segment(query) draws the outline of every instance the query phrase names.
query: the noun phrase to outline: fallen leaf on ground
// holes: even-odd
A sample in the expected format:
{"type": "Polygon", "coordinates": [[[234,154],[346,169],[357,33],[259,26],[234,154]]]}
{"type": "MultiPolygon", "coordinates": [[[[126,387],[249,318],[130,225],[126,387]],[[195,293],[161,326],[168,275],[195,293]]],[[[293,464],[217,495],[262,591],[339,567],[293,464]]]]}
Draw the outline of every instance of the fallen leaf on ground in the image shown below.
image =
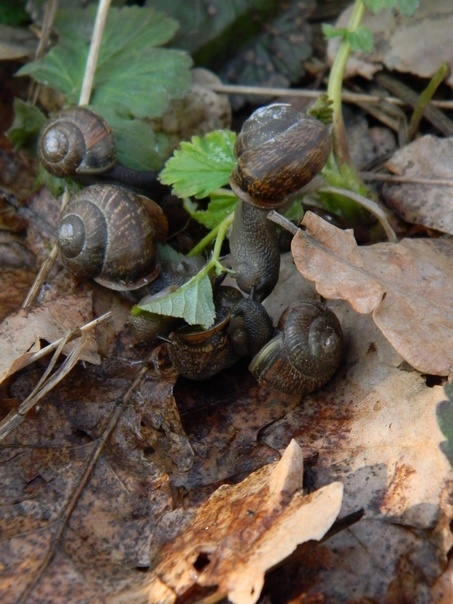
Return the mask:
{"type": "MultiPolygon", "coordinates": [[[[0,326],[0,339],[2,343],[2,354],[0,360],[0,382],[28,364],[29,357],[41,349],[40,339],[51,343],[64,336],[67,331],[75,327],[81,327],[92,319],[92,298],[90,293],[85,293],[81,295],[73,295],[61,296],[50,301],[46,304],[32,309],[21,309],[14,314],[7,317],[0,326]]],[[[99,364],[100,360],[94,335],[90,333],[88,346],[82,354],[80,359],[95,364],[99,364]]],[[[63,350],[63,354],[67,354],[74,348],[74,343],[69,343],[63,350]]]]}
{"type": "Polygon", "coordinates": [[[280,562],[293,552],[298,544],[314,539],[319,541],[332,525],[340,510],[343,490],[341,483],[335,482],[306,497],[301,490],[303,462],[300,446],[292,440],[278,465],[265,466],[235,486],[222,486],[198,510],[191,524],[174,542],[167,545],[159,555],[159,563],[153,572],[153,577],[148,594],[148,601],[162,602],[162,583],[167,589],[166,602],[175,602],[197,586],[216,586],[219,594],[228,594],[228,599],[235,604],[252,604],[258,601],[264,581],[265,572],[280,562]]]}
{"type": "MultiPolygon", "coordinates": [[[[387,204],[395,210],[404,220],[453,235],[453,214],[451,210],[453,199],[453,186],[446,185],[414,182],[415,183],[403,182],[399,183],[385,183],[383,191],[387,204]]],[[[406,178],[423,179],[441,179],[450,180],[453,185],[453,166],[451,160],[453,153],[453,138],[440,138],[430,135],[426,135],[405,146],[396,152],[386,164],[386,168],[393,172],[406,178]]]]}
{"type": "Polygon", "coordinates": [[[451,262],[453,244],[450,240],[430,239],[406,239],[397,244],[391,243],[380,243],[365,247],[358,247],[351,230],[343,231],[328,223],[311,212],[307,212],[302,223],[306,230],[297,232],[292,242],[292,250],[297,268],[306,278],[316,282],[316,290],[327,299],[346,299],[357,312],[366,314],[371,313],[376,324],[397,351],[408,363],[421,372],[434,375],[447,376],[453,368],[453,296],[453,266],[451,262]]]}
{"type": "MultiPolygon", "coordinates": [[[[392,10],[383,10],[375,15],[367,11],[362,22],[363,26],[368,28],[374,33],[374,47],[372,53],[365,55],[352,55],[348,60],[345,77],[349,78],[358,75],[371,79],[374,73],[381,70],[383,65],[390,70],[410,73],[429,79],[438,69],[442,60],[450,66],[450,74],[446,81],[453,87],[453,47],[451,43],[451,32],[453,25],[453,10],[451,0],[433,0],[429,2],[421,2],[414,15],[409,17],[392,10]]],[[[341,38],[329,39],[328,56],[331,63],[337,52],[341,38]]],[[[344,11],[336,23],[336,27],[347,27],[353,6],[344,11]]]]}

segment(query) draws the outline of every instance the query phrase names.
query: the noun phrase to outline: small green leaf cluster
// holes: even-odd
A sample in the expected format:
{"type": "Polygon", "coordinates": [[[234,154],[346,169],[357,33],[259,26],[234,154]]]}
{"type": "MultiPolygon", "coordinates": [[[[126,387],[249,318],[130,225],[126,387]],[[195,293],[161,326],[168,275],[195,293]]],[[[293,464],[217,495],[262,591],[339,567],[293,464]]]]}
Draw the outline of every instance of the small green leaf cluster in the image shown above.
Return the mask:
{"type": "Polygon", "coordinates": [[[188,142],[183,142],[180,147],[167,162],[159,177],[162,183],[172,186],[172,193],[184,200],[184,206],[193,218],[211,230],[208,234],[191,252],[192,256],[203,252],[206,246],[215,240],[213,252],[203,269],[180,288],[164,297],[160,296],[137,305],[134,310],[135,314],[142,311],[183,318],[188,324],[199,324],[206,328],[214,323],[215,313],[210,274],[219,274],[227,270],[219,261],[222,244],[232,220],[237,198],[232,192],[224,188],[236,163],[233,151],[236,134],[226,129],[209,133],[203,137],[195,136],[188,142]],[[188,197],[199,199],[210,198],[206,209],[199,209],[197,204],[188,197]]]}
{"type": "MultiPolygon", "coordinates": [[[[322,24],[322,31],[327,39],[331,39],[339,37],[346,40],[354,52],[361,52],[365,54],[372,52],[374,45],[374,38],[373,34],[367,27],[359,26],[352,30],[348,28],[340,28],[334,27],[328,24],[322,24]]],[[[387,9],[395,9],[406,15],[412,16],[420,4],[420,0],[357,0],[363,3],[368,10],[375,14],[387,9]]]]}

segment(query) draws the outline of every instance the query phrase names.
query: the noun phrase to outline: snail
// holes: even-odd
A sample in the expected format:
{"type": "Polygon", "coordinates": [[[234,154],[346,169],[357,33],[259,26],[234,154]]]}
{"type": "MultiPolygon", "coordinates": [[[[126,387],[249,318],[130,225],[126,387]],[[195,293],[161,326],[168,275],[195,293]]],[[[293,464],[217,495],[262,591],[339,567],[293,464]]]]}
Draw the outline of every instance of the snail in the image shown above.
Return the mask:
{"type": "Polygon", "coordinates": [[[175,369],[180,376],[195,380],[204,380],[233,365],[239,358],[234,351],[232,343],[226,330],[229,322],[229,315],[206,330],[196,326],[185,326],[171,333],[168,338],[168,350],[170,359],[175,369]]]}
{"type": "Polygon", "coordinates": [[[38,152],[39,158],[47,171],[58,177],[66,177],[75,174],[94,174],[106,171],[113,167],[117,160],[115,139],[110,128],[101,116],[84,107],[75,107],[56,113],[42,128],[38,141],[38,152]]]}
{"type": "Polygon", "coordinates": [[[167,229],[167,221],[160,207],[148,198],[131,192],[125,188],[114,185],[92,185],[71,198],[62,214],[57,235],[57,245],[63,262],[77,277],[90,277],[102,285],[111,289],[122,290],[136,289],[156,278],[160,271],[157,259],[157,243],[165,240],[167,229]]]}
{"type": "Polygon", "coordinates": [[[230,178],[230,186],[237,196],[244,201],[269,210],[283,206],[289,198],[305,187],[324,166],[331,149],[331,139],[328,129],[318,120],[302,115],[287,104],[274,104],[256,110],[244,123],[235,143],[234,152],[237,159],[237,164],[230,178]]]}
{"type": "Polygon", "coordinates": [[[88,184],[93,175],[109,182],[118,182],[153,194],[162,193],[166,190],[157,180],[157,171],[140,171],[131,169],[117,163],[117,149],[114,135],[108,124],[100,115],[85,107],[77,106],[59,112],[49,119],[41,130],[38,141],[38,156],[45,169],[54,176],[62,178],[71,177],[88,184]]]}
{"type": "Polygon", "coordinates": [[[323,167],[328,157],[331,147],[330,135],[327,128],[317,120],[304,116],[286,104],[274,104],[257,110],[244,123],[235,143],[234,152],[238,162],[230,178],[230,186],[239,198],[234,217],[230,238],[230,247],[238,285],[244,292],[250,293],[254,287],[256,300],[261,301],[269,295],[275,286],[279,277],[280,254],[278,239],[275,225],[267,220],[268,211],[281,207],[312,180],[323,167]]]}
{"type": "Polygon", "coordinates": [[[291,394],[307,394],[320,387],[335,373],[341,360],[343,351],[343,336],[341,327],[336,315],[321,302],[303,300],[289,307],[283,313],[277,326],[278,334],[266,344],[252,360],[249,369],[259,383],[272,389],[291,394]]]}

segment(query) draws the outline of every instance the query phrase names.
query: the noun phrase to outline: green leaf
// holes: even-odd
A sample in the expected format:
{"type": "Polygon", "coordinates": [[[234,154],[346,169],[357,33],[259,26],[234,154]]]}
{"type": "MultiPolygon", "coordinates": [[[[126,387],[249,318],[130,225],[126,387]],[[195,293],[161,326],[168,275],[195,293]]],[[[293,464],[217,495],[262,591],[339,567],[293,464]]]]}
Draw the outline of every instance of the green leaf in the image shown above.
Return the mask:
{"type": "Polygon", "coordinates": [[[168,137],[162,133],[155,133],[151,125],[147,121],[133,118],[126,107],[107,105],[93,107],[91,104],[90,107],[102,116],[111,127],[115,135],[118,162],[136,170],[159,170],[168,154],[168,137]]]}
{"type": "Polygon", "coordinates": [[[235,133],[227,130],[220,130],[209,133],[203,137],[193,136],[190,142],[182,142],[180,147],[167,162],[164,169],[160,174],[160,179],[163,184],[172,185],[174,194],[182,198],[192,196],[199,199],[206,197],[214,190],[228,183],[230,175],[236,164],[233,150],[236,137],[235,133]]]}
{"type": "Polygon", "coordinates": [[[210,201],[206,210],[198,210],[197,204],[185,198],[184,207],[192,217],[207,228],[211,230],[215,228],[230,214],[233,213],[237,203],[237,197],[229,191],[221,189],[210,194],[210,201]]]}
{"type": "Polygon", "coordinates": [[[348,31],[346,34],[346,38],[350,45],[352,50],[356,52],[360,51],[364,53],[369,53],[373,50],[374,42],[374,36],[372,32],[367,28],[360,25],[356,30],[352,32],[348,31]]]}
{"type": "Polygon", "coordinates": [[[444,387],[448,400],[438,404],[436,410],[437,418],[440,429],[447,439],[446,441],[441,443],[440,447],[452,466],[453,468],[453,383],[451,382],[444,387]]]}
{"type": "Polygon", "coordinates": [[[342,37],[346,35],[347,31],[345,28],[337,28],[332,26],[328,24],[322,24],[322,31],[326,39],[330,39],[338,37],[342,37]]]}
{"type": "Polygon", "coordinates": [[[146,311],[168,316],[183,318],[188,324],[195,325],[201,325],[205,328],[209,327],[214,323],[215,313],[211,283],[209,277],[205,275],[201,279],[198,274],[177,290],[165,297],[157,297],[153,300],[151,296],[148,301],[141,302],[137,306],[138,308],[146,311]]]}
{"type": "Polygon", "coordinates": [[[45,115],[36,107],[16,98],[14,101],[14,121],[7,133],[8,137],[12,142],[16,149],[21,148],[25,148],[30,151],[36,150],[36,144],[39,132],[46,120],[45,115]]]}

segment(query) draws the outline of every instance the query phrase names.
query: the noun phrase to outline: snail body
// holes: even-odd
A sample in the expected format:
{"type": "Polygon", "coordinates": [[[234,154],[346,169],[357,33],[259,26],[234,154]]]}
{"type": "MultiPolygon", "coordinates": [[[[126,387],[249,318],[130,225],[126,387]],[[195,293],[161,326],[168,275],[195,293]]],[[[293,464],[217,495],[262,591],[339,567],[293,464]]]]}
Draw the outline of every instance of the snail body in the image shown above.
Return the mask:
{"type": "Polygon", "coordinates": [[[339,366],[343,352],[343,336],[341,326],[335,314],[322,303],[317,301],[300,301],[284,311],[277,326],[278,334],[269,341],[251,361],[249,369],[259,383],[276,390],[291,394],[306,394],[320,387],[331,378],[339,366]]]}
{"type": "Polygon", "coordinates": [[[242,357],[254,357],[258,352],[273,336],[273,325],[270,317],[262,304],[251,297],[242,299],[235,304],[231,310],[230,317],[230,321],[227,330],[233,345],[234,352],[242,357]]]}
{"type": "Polygon", "coordinates": [[[267,219],[267,210],[261,209],[239,200],[236,207],[229,242],[233,263],[236,273],[237,286],[244,292],[249,294],[254,290],[254,298],[259,301],[264,300],[274,288],[278,280],[280,265],[280,249],[275,224],[267,219]]]}
{"type": "Polygon", "coordinates": [[[92,185],[71,198],[62,214],[57,236],[57,243],[63,263],[78,277],[89,277],[110,289],[125,290],[138,288],[157,277],[160,269],[157,260],[157,242],[165,240],[167,227],[166,219],[160,207],[148,198],[133,193],[121,187],[112,185],[92,185]]]}
{"type": "Polygon", "coordinates": [[[326,162],[331,149],[331,141],[328,129],[319,121],[301,114],[288,105],[279,103],[258,109],[245,121],[236,141],[234,151],[238,161],[230,179],[230,186],[240,199],[262,208],[273,209],[283,206],[291,196],[306,186],[323,167],[326,162]]]}
{"type": "Polygon", "coordinates": [[[66,177],[75,174],[95,174],[103,172],[113,167],[116,162],[116,144],[112,131],[103,118],[85,107],[74,107],[55,114],[45,125],[41,130],[38,142],[38,155],[46,170],[57,177],[66,177]]]}

